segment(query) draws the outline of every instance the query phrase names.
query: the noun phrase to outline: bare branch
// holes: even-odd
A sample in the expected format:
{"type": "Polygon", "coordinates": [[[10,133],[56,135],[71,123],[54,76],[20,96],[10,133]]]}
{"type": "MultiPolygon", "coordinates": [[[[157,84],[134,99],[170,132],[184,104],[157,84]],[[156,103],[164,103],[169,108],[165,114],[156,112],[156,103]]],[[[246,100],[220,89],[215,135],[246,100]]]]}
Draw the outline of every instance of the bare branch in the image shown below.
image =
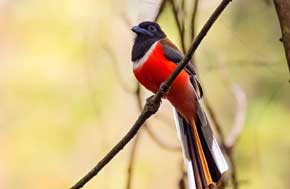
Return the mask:
{"type": "Polygon", "coordinates": [[[199,46],[201,42],[204,38],[217,19],[231,1],[232,0],[223,0],[205,24],[196,38],[193,42],[190,48],[182,60],[177,66],[176,68],[169,77],[160,87],[156,94],[148,98],[142,112],[132,127],[127,134],[123,137],[119,143],[115,145],[111,151],[87,174],[78,182],[70,188],[75,189],[82,188],[85,184],[98,174],[100,170],[116,156],[125,146],[137,133],[142,126],[145,121],[158,111],[161,101],[162,96],[167,92],[174,81],[178,75],[190,61],[194,53],[199,46]]]}
{"type": "MultiPolygon", "coordinates": [[[[284,45],[285,51],[286,56],[288,65],[289,73],[290,71],[290,0],[273,0],[276,10],[280,24],[282,33],[282,38],[281,38],[284,45]]],[[[290,83],[290,80],[289,81],[290,83]]]]}

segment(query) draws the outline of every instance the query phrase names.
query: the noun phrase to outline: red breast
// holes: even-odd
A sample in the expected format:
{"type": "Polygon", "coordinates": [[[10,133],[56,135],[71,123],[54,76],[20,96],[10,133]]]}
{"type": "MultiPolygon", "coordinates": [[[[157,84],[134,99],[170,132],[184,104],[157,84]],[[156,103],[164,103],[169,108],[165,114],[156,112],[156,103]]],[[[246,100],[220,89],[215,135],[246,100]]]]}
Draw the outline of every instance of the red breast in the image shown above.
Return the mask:
{"type": "MultiPolygon", "coordinates": [[[[156,93],[160,86],[170,75],[174,71],[176,67],[175,63],[169,60],[164,56],[164,52],[162,46],[158,40],[150,48],[143,57],[134,63],[134,68],[133,70],[136,77],[141,84],[149,90],[156,93]]],[[[172,85],[168,93],[165,97],[183,114],[189,114],[184,117],[192,117],[193,112],[195,112],[195,98],[194,89],[190,83],[190,79],[188,73],[183,70],[178,76],[172,85]]]]}

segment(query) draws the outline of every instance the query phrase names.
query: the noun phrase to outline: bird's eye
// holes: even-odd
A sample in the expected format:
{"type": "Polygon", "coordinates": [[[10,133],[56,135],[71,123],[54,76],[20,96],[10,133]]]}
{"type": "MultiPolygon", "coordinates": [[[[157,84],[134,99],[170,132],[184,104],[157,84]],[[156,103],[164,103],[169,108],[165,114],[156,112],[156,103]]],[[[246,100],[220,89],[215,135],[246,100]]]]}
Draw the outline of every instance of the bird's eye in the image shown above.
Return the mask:
{"type": "Polygon", "coordinates": [[[149,31],[153,32],[157,31],[157,28],[155,26],[151,25],[149,25],[148,28],[149,31]]]}

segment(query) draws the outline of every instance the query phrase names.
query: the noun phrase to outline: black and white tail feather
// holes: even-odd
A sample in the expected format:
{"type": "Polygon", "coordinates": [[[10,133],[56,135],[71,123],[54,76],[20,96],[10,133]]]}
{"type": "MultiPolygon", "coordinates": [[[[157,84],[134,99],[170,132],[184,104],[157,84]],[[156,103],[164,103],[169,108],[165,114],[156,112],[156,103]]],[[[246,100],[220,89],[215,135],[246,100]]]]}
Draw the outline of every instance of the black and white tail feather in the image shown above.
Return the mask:
{"type": "Polygon", "coordinates": [[[184,160],[185,165],[187,169],[188,183],[189,189],[203,188],[207,188],[206,184],[203,180],[202,176],[205,170],[198,164],[198,156],[196,147],[194,144],[194,140],[199,140],[202,145],[202,149],[205,155],[208,166],[209,171],[211,176],[214,183],[218,183],[222,176],[222,174],[228,170],[228,166],[216,140],[213,135],[212,131],[205,113],[202,106],[201,98],[197,97],[198,105],[198,113],[196,126],[199,137],[199,139],[195,138],[193,132],[192,126],[186,122],[184,118],[173,108],[173,112],[179,140],[181,144],[184,160]]]}

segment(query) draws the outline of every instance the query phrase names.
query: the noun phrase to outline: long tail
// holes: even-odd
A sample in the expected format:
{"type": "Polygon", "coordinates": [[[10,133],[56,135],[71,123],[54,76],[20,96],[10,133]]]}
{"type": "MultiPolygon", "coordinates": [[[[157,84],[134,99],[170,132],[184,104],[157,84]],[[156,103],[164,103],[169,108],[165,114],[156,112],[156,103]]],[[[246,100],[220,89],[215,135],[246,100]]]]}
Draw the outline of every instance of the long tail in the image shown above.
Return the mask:
{"type": "Polygon", "coordinates": [[[185,165],[187,168],[188,179],[188,183],[189,189],[201,189],[208,188],[212,185],[218,184],[221,179],[222,175],[228,168],[228,166],[222,153],[215,138],[214,137],[208,121],[204,112],[200,104],[198,104],[198,113],[197,120],[192,122],[191,124],[188,124],[182,116],[174,109],[174,116],[179,139],[181,144],[185,163],[185,165]]]}

